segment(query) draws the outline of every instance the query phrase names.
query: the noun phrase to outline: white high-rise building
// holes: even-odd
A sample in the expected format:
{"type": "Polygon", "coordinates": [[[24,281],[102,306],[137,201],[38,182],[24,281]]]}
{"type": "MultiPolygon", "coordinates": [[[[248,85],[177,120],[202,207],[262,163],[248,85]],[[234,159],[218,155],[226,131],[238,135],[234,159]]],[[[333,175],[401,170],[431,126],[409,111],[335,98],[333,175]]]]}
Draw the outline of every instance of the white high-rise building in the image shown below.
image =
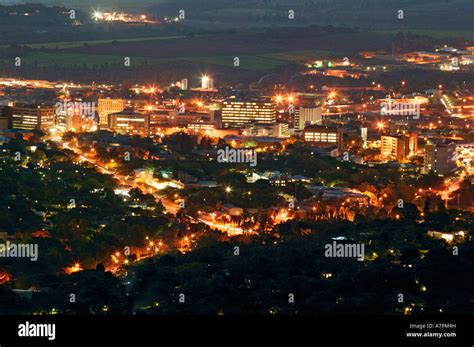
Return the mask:
{"type": "Polygon", "coordinates": [[[214,80],[209,77],[210,76],[204,75],[201,80],[201,88],[204,89],[214,89],[214,80]]]}
{"type": "Polygon", "coordinates": [[[181,89],[184,90],[188,90],[188,80],[189,79],[185,78],[181,80],[181,89]]]}
{"type": "Polygon", "coordinates": [[[322,119],[322,108],[319,106],[304,107],[302,105],[295,114],[294,122],[294,126],[295,130],[303,130],[306,125],[317,125],[321,123],[322,119]]]}

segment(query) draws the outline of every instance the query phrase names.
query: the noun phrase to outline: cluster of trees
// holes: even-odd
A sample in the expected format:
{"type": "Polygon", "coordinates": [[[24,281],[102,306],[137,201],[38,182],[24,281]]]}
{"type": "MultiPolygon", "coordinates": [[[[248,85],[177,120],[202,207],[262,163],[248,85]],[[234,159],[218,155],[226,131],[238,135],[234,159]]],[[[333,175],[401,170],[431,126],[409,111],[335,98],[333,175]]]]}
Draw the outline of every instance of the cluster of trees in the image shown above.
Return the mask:
{"type": "Polygon", "coordinates": [[[385,220],[354,224],[345,222],[301,224],[293,227],[282,225],[277,229],[282,235],[279,240],[265,235],[248,240],[234,239],[227,243],[209,242],[190,253],[184,254],[169,254],[137,266],[135,280],[132,290],[135,310],[139,312],[162,314],[179,313],[208,314],[285,314],[382,313],[395,314],[404,312],[404,307],[411,306],[414,313],[452,313],[469,312],[474,308],[468,288],[466,274],[474,269],[474,263],[470,257],[474,246],[472,241],[459,245],[459,254],[454,256],[452,250],[441,243],[426,236],[426,229],[413,222],[400,222],[385,220]],[[347,237],[345,242],[365,244],[365,261],[361,262],[353,258],[325,258],[325,245],[333,242],[333,237],[347,237]],[[403,302],[398,301],[398,293],[404,294],[403,302]],[[289,294],[294,294],[294,303],[289,301],[289,294]]]}
{"type": "MultiPolygon", "coordinates": [[[[167,139],[160,145],[137,142],[138,150],[154,151],[158,148],[165,149],[178,158],[150,162],[155,170],[187,173],[196,177],[217,180],[219,188],[210,189],[198,188],[179,192],[179,198],[185,198],[186,206],[173,220],[163,214],[163,206],[136,188],[125,197],[114,194],[116,183],[110,176],[100,174],[86,164],[75,165],[75,153],[58,149],[53,143],[41,141],[40,134],[26,142],[19,138],[3,146],[8,153],[19,150],[23,159],[17,162],[7,156],[0,164],[0,201],[6,209],[0,220],[0,230],[9,232],[22,242],[34,242],[40,246],[38,262],[3,260],[0,269],[12,275],[13,280],[0,288],[0,303],[9,302],[3,313],[21,312],[106,314],[111,313],[270,313],[402,313],[408,305],[413,312],[466,312],[473,309],[462,277],[473,270],[474,265],[468,255],[472,250],[472,240],[461,244],[456,256],[450,246],[426,236],[427,230],[472,231],[472,221],[461,217],[458,211],[444,209],[437,200],[425,199],[422,208],[409,202],[416,188],[439,183],[437,177],[411,178],[414,182],[401,180],[394,171],[382,172],[375,168],[361,168],[313,155],[298,144],[289,149],[291,154],[267,153],[259,161],[263,168],[305,175],[312,179],[357,187],[383,200],[385,206],[336,210],[319,200],[316,209],[305,216],[270,228],[270,207],[282,203],[281,193],[293,194],[295,186],[276,187],[263,180],[249,185],[245,178],[249,167],[217,164],[187,151],[198,144],[196,139],[180,135],[167,139]],[[127,265],[127,276],[121,278],[103,270],[111,255],[127,246],[139,248],[158,238],[171,246],[167,250],[182,246],[186,237],[194,251],[184,254],[172,252],[141,263],[127,265]],[[261,234],[231,238],[222,233],[210,232],[204,224],[190,222],[188,215],[198,216],[198,211],[218,211],[226,203],[244,207],[244,213],[231,220],[247,229],[259,223],[261,234]],[[344,236],[344,242],[365,244],[366,261],[360,262],[353,258],[328,258],[324,256],[324,245],[344,236]],[[31,299],[19,298],[9,291],[10,287],[42,289],[31,299]],[[78,261],[87,270],[65,275],[63,269],[78,261]],[[401,217],[397,221],[379,211],[390,209],[401,217]],[[395,206],[397,196],[407,197],[404,207],[395,206]],[[27,151],[30,144],[38,146],[34,154],[27,151]],[[404,303],[397,301],[397,293],[404,293],[404,303]],[[53,224],[45,228],[45,218],[53,224]],[[259,210],[251,216],[248,209],[259,210]],[[289,301],[289,294],[294,295],[294,302],[289,301]]],[[[304,187],[296,187],[302,200],[310,197],[304,187]]],[[[470,186],[462,182],[461,188],[469,192],[470,186]]],[[[207,149],[215,145],[209,142],[201,144],[207,149]]],[[[170,198],[176,191],[165,191],[170,198]]],[[[132,169],[124,163],[123,171],[132,169]]]]}
{"type": "Polygon", "coordinates": [[[38,141],[34,136],[28,142],[18,138],[0,147],[0,153],[6,153],[0,162],[0,203],[3,207],[0,216],[0,232],[6,232],[11,241],[17,243],[33,243],[38,245],[38,261],[32,262],[28,259],[1,259],[0,270],[11,275],[12,281],[7,283],[8,287],[25,289],[32,288],[46,289],[50,287],[52,280],[64,273],[65,269],[77,262],[85,269],[95,268],[99,263],[109,264],[111,254],[126,247],[142,247],[146,242],[146,237],[152,237],[168,231],[169,219],[163,213],[163,206],[150,195],[144,194],[137,189],[131,190],[129,196],[120,196],[114,192],[118,185],[111,176],[101,174],[87,164],[79,165],[74,163],[77,155],[67,150],[59,150],[54,143],[38,141]],[[34,144],[38,147],[32,154],[27,148],[34,144]],[[14,159],[16,151],[20,153],[20,161],[14,159]]]}
{"type": "Polygon", "coordinates": [[[188,253],[171,253],[131,266],[122,282],[99,264],[95,270],[82,271],[71,275],[48,276],[49,284],[29,300],[17,297],[0,285],[0,303],[8,302],[3,313],[29,312],[79,314],[122,314],[126,313],[165,314],[335,314],[339,313],[404,314],[408,306],[413,314],[470,313],[474,308],[469,291],[471,279],[466,275],[474,271],[474,263],[470,256],[474,250],[474,241],[458,244],[456,253],[452,246],[428,237],[426,233],[429,227],[410,220],[375,220],[354,222],[301,222],[293,221],[277,226],[275,231],[278,235],[266,234],[229,238],[211,233],[198,240],[197,248],[188,253]],[[343,236],[341,243],[365,244],[364,261],[357,261],[355,257],[333,258],[325,256],[326,245],[343,236]]]}

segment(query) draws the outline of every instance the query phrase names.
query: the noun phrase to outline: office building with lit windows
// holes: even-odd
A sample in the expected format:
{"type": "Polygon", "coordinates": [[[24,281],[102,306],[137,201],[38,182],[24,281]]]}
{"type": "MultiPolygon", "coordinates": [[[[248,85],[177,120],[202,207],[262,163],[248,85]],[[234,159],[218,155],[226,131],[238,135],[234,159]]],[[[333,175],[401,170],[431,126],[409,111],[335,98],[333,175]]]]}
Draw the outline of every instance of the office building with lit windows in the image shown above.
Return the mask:
{"type": "Polygon", "coordinates": [[[127,104],[125,99],[119,99],[106,98],[98,100],[98,105],[99,121],[100,125],[105,126],[105,127],[109,126],[108,122],[110,114],[121,112],[125,109],[127,104]]]}
{"type": "Polygon", "coordinates": [[[305,142],[309,142],[313,145],[317,147],[337,147],[338,155],[340,155],[342,151],[343,135],[343,129],[336,127],[324,126],[312,125],[305,128],[303,132],[303,138],[305,142]]]}
{"type": "Polygon", "coordinates": [[[253,123],[268,124],[274,124],[276,121],[276,110],[275,106],[271,101],[261,100],[246,100],[231,98],[224,101],[222,105],[222,124],[224,128],[241,128],[253,123]]]}
{"type": "Polygon", "coordinates": [[[381,138],[381,156],[383,160],[390,161],[396,161],[403,162],[407,160],[410,156],[415,155],[418,149],[418,135],[415,133],[411,133],[409,134],[399,134],[383,136],[381,138]]]}
{"type": "Polygon", "coordinates": [[[53,106],[46,106],[36,105],[34,106],[16,106],[12,107],[12,127],[15,129],[28,130],[32,130],[36,129],[44,131],[47,131],[55,125],[55,118],[56,108],[53,106]]]}
{"type": "Polygon", "coordinates": [[[109,117],[109,122],[108,120],[110,130],[114,131],[120,134],[124,134],[144,136],[148,136],[150,127],[150,114],[145,114],[125,111],[123,112],[110,114],[109,117]]]}

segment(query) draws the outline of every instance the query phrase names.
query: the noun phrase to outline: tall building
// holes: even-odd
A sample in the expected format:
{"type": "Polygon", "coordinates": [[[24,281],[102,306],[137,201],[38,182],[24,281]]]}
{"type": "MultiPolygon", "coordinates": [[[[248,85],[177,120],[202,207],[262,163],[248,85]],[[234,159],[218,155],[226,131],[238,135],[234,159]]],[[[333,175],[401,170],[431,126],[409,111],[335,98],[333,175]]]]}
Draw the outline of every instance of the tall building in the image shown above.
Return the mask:
{"type": "Polygon", "coordinates": [[[222,123],[224,128],[234,128],[245,127],[245,126],[253,123],[272,124],[276,122],[276,111],[275,106],[271,101],[257,100],[244,100],[231,98],[224,101],[222,105],[222,123]]]}
{"type": "Polygon", "coordinates": [[[212,79],[208,76],[203,76],[201,80],[201,88],[204,89],[214,89],[214,80],[212,79]]]}
{"type": "Polygon", "coordinates": [[[295,130],[303,130],[306,125],[313,125],[320,124],[322,119],[322,108],[319,106],[312,106],[310,107],[302,106],[295,112],[294,125],[295,130]]]}
{"type": "Polygon", "coordinates": [[[53,106],[49,106],[34,105],[30,106],[16,106],[12,107],[12,126],[14,129],[31,130],[36,129],[46,131],[53,127],[55,123],[55,118],[56,108],[53,106]]]}
{"type": "Polygon", "coordinates": [[[305,142],[310,142],[314,145],[318,147],[337,147],[338,155],[342,154],[343,134],[343,129],[335,127],[325,126],[312,125],[305,128],[303,132],[303,137],[305,142]]]}
{"type": "Polygon", "coordinates": [[[181,80],[181,89],[184,90],[188,90],[188,80],[189,79],[185,78],[181,80]]]}
{"type": "Polygon", "coordinates": [[[418,135],[415,133],[411,133],[407,134],[399,134],[383,136],[381,138],[381,156],[383,160],[404,162],[411,156],[416,154],[418,150],[418,135]]]}
{"type": "Polygon", "coordinates": [[[409,136],[409,156],[416,155],[418,151],[418,134],[416,133],[410,133],[409,136]]]}
{"type": "Polygon", "coordinates": [[[425,146],[424,163],[423,172],[426,173],[433,172],[442,175],[450,173],[457,168],[456,161],[457,156],[456,151],[456,145],[454,142],[450,143],[436,143],[428,141],[425,146]]]}
{"type": "Polygon", "coordinates": [[[78,102],[68,102],[65,101],[56,103],[56,127],[62,131],[83,131],[92,130],[92,127],[97,125],[94,119],[95,115],[95,104],[78,102]]]}
{"type": "Polygon", "coordinates": [[[75,131],[80,129],[81,127],[81,116],[79,115],[67,112],[59,112],[56,116],[56,124],[58,128],[64,131],[75,131]]]}
{"type": "Polygon", "coordinates": [[[97,123],[93,118],[82,115],[78,113],[60,112],[56,114],[56,127],[62,131],[74,131],[72,132],[81,131],[93,131],[97,129],[97,123]]]}
{"type": "Polygon", "coordinates": [[[109,120],[108,116],[113,113],[122,112],[126,107],[126,99],[117,99],[107,98],[98,100],[98,105],[99,121],[100,125],[105,126],[109,126],[108,121],[109,120]]]}
{"type": "Polygon", "coordinates": [[[406,161],[408,157],[410,152],[409,143],[409,137],[401,134],[385,136],[381,136],[381,156],[383,160],[392,161],[397,161],[402,162],[406,161]]]}
{"type": "Polygon", "coordinates": [[[11,129],[12,127],[12,108],[9,106],[0,106],[0,130],[4,130],[11,129]]]}

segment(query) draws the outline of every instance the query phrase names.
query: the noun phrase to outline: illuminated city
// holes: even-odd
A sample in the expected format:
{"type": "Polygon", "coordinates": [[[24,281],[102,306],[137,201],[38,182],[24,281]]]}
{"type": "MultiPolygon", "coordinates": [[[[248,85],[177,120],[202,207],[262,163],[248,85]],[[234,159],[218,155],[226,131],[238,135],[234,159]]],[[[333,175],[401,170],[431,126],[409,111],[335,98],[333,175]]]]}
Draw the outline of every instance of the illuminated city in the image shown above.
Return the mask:
{"type": "MultiPolygon", "coordinates": [[[[422,6],[427,16],[416,23],[408,16],[416,7],[384,13],[372,0],[365,0],[384,14],[373,20],[374,29],[363,25],[372,14],[361,9],[360,19],[341,24],[342,16],[317,22],[309,15],[323,3],[314,0],[290,10],[278,3],[254,12],[249,19],[227,4],[203,1],[204,9],[188,10],[185,5],[120,2],[122,6],[99,3],[93,8],[57,0],[45,4],[0,3],[0,19],[5,18],[5,30],[0,41],[0,314],[29,315],[264,315],[375,315],[416,316],[472,313],[474,197],[474,38],[468,14],[438,27],[438,18],[422,6]],[[5,245],[33,245],[38,253],[22,258],[5,245]]],[[[335,14],[342,7],[327,4],[335,14]]],[[[462,8],[467,2],[454,0],[462,8]]]]}

